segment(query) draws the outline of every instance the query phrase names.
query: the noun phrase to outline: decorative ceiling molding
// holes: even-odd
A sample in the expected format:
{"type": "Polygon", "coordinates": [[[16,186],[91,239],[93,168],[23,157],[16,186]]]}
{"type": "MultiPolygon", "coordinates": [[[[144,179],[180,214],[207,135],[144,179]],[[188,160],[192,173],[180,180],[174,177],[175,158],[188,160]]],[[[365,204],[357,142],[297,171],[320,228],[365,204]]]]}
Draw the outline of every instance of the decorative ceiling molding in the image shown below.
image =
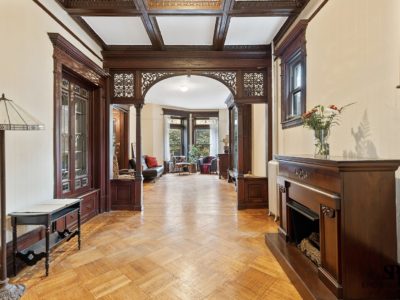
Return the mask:
{"type": "Polygon", "coordinates": [[[211,10],[220,10],[222,2],[221,0],[147,0],[147,7],[151,10],[155,9],[184,10],[202,9],[211,10]]]}
{"type": "Polygon", "coordinates": [[[55,0],[60,4],[61,4],[64,8],[70,15],[87,16],[94,16],[98,15],[105,16],[119,16],[140,15],[140,12],[136,8],[134,0],[95,0],[97,1],[89,0],[55,0]]]}
{"type": "MultiPolygon", "coordinates": [[[[144,25],[147,33],[152,43],[152,50],[169,50],[164,44],[163,38],[156,20],[156,16],[170,16],[174,15],[179,16],[217,16],[217,21],[215,25],[212,50],[224,50],[224,45],[231,17],[245,16],[249,17],[265,16],[289,16],[290,20],[294,19],[309,0],[267,0],[251,1],[219,0],[56,0],[71,16],[141,16],[144,25]]],[[[110,45],[106,46],[101,42],[96,34],[87,28],[86,24],[77,19],[77,23],[97,41],[102,45],[104,49],[110,45]]]]}
{"type": "Polygon", "coordinates": [[[134,0],[136,6],[139,10],[142,15],[142,20],[153,46],[154,51],[155,50],[163,50],[164,46],[163,38],[162,37],[156,18],[154,17],[149,16],[144,0],[134,0]]]}
{"type": "Polygon", "coordinates": [[[215,29],[214,34],[213,44],[214,46],[214,50],[223,50],[224,45],[228,30],[229,26],[230,18],[228,15],[232,8],[234,4],[234,0],[224,0],[223,6],[223,10],[222,15],[218,18],[215,29]]]}

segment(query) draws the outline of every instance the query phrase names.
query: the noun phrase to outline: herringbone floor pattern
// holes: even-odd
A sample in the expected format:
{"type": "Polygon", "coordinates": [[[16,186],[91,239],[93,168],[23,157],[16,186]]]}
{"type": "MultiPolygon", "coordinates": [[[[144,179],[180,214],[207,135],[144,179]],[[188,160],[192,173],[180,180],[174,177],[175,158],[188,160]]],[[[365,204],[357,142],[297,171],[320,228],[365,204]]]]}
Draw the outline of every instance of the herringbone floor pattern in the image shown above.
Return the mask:
{"type": "Polygon", "coordinates": [[[103,299],[265,299],[293,300],[301,298],[273,256],[264,243],[264,232],[276,231],[276,224],[266,215],[265,210],[236,211],[234,186],[214,176],[202,175],[181,176],[177,175],[166,175],[155,183],[144,184],[144,212],[113,212],[97,216],[83,226],[83,246],[80,251],[76,250],[76,240],[72,240],[53,250],[49,277],[44,277],[43,261],[36,266],[25,268],[14,281],[24,282],[28,289],[22,300],[45,299],[103,299]]]}

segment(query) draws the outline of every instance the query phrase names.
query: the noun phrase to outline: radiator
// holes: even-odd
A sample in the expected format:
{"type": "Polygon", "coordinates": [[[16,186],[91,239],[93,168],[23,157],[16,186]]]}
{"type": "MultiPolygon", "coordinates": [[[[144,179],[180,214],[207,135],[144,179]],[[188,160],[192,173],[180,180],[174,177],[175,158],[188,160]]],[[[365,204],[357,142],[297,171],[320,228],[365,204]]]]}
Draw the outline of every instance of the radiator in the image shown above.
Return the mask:
{"type": "Polygon", "coordinates": [[[272,160],[268,162],[268,187],[269,215],[274,215],[275,217],[275,221],[277,221],[279,217],[279,192],[277,187],[278,163],[277,161],[272,160]]]}

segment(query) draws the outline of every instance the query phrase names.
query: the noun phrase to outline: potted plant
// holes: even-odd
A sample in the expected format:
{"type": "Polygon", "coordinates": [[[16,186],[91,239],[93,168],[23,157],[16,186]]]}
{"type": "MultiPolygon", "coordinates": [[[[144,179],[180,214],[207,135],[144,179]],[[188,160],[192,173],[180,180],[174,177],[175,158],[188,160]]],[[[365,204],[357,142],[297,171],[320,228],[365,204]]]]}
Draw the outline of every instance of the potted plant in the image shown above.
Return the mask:
{"type": "Polygon", "coordinates": [[[191,171],[192,173],[196,173],[197,171],[197,162],[200,157],[201,157],[201,153],[199,149],[196,146],[192,145],[191,149],[188,154],[188,159],[191,164],[191,171]]]}
{"type": "Polygon", "coordinates": [[[324,158],[328,157],[330,153],[329,146],[327,141],[329,136],[331,127],[334,125],[339,125],[339,116],[343,111],[343,109],[355,103],[352,103],[339,108],[335,105],[330,105],[326,107],[322,105],[318,105],[309,111],[302,115],[303,126],[314,130],[315,144],[315,156],[324,158]]]}

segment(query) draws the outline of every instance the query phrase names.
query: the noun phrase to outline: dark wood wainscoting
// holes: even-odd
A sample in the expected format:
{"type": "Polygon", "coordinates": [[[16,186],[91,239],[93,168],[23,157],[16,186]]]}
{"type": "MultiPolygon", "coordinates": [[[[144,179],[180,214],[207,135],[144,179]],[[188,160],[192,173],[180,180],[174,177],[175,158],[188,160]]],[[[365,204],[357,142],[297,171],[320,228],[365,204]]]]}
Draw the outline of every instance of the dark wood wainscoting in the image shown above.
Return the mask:
{"type": "Polygon", "coordinates": [[[141,207],[140,202],[137,205],[135,202],[135,181],[128,179],[112,179],[111,182],[111,210],[140,210],[141,207]]]}
{"type": "Polygon", "coordinates": [[[268,208],[268,182],[266,177],[246,176],[242,179],[244,183],[244,197],[241,197],[241,201],[238,202],[238,209],[261,208],[268,208]]]}

